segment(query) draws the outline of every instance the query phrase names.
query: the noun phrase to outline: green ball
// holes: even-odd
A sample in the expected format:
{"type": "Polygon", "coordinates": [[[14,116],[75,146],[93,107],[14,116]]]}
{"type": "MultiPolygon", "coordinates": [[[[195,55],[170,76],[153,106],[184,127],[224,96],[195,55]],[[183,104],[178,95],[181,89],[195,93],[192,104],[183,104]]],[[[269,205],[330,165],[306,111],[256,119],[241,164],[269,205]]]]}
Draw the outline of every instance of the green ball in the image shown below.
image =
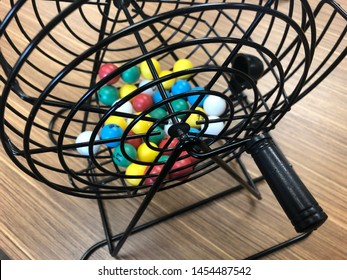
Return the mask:
{"type": "MultiPolygon", "coordinates": [[[[114,163],[121,167],[128,167],[132,162],[126,158],[121,149],[121,145],[120,145],[116,147],[113,152],[113,159],[114,163]]],[[[124,146],[125,154],[131,158],[135,160],[137,157],[137,152],[135,147],[130,144],[126,143],[124,143],[124,146]]]]}
{"type": "Polygon", "coordinates": [[[163,129],[157,126],[153,130],[153,132],[157,132],[161,133],[157,135],[153,135],[149,136],[149,142],[154,142],[155,144],[159,144],[161,142],[165,135],[165,133],[163,129]]]}
{"type": "Polygon", "coordinates": [[[170,157],[166,155],[162,155],[162,157],[161,155],[158,161],[158,162],[163,163],[167,162],[167,161],[169,158],[170,157]]]}
{"type": "Polygon", "coordinates": [[[127,83],[129,84],[133,84],[133,83],[137,82],[140,77],[141,73],[140,72],[140,68],[136,65],[124,71],[121,75],[122,80],[127,83]]]}
{"type": "MultiPolygon", "coordinates": [[[[150,116],[155,119],[160,120],[164,118],[168,115],[167,111],[160,107],[155,109],[149,113],[150,116]]],[[[164,127],[164,123],[160,124],[160,127],[162,128],[164,127]]]]}
{"type": "Polygon", "coordinates": [[[98,98],[101,103],[107,106],[111,106],[119,97],[119,90],[115,87],[110,85],[106,85],[102,87],[101,87],[98,93],[98,98]]]}
{"type": "Polygon", "coordinates": [[[162,108],[158,107],[160,108],[157,108],[150,112],[149,115],[153,118],[157,119],[161,119],[167,116],[168,115],[167,111],[162,108]]]}
{"type": "MultiPolygon", "coordinates": [[[[184,99],[177,99],[171,102],[171,103],[174,110],[174,112],[179,112],[184,110],[188,110],[189,109],[189,105],[188,104],[184,99]]],[[[184,116],[184,114],[180,115],[178,115],[178,118],[183,118],[184,116]]]]}

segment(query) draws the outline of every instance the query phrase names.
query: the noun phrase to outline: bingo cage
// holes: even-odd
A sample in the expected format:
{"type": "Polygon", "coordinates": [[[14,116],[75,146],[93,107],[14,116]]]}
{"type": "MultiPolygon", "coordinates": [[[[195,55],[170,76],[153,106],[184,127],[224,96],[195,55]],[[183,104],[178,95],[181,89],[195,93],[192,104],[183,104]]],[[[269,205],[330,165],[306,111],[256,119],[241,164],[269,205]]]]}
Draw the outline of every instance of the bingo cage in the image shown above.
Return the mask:
{"type": "Polygon", "coordinates": [[[98,247],[107,246],[111,255],[115,257],[129,236],[134,233],[215,199],[245,188],[257,199],[262,198],[256,183],[265,180],[299,235],[249,257],[253,260],[304,238],[325,222],[327,216],[307,189],[270,136],[270,132],[295,103],[309,93],[336,68],[346,55],[346,12],[333,0],[312,1],[266,0],[211,1],[206,0],[168,1],[103,0],[47,1],[8,0],[8,8],[0,23],[1,48],[0,57],[3,87],[0,104],[1,141],[8,156],[22,171],[49,187],[69,195],[97,200],[106,239],[89,248],[82,258],[87,259],[98,247]],[[156,194],[204,176],[211,176],[218,167],[239,183],[229,190],[156,220],[139,226],[138,222],[156,194]],[[109,220],[102,202],[106,199],[129,199],[143,195],[143,199],[124,232],[114,235],[108,225],[109,220]],[[244,153],[250,153],[262,175],[255,178],[251,176],[241,158],[244,153]],[[332,32],[339,35],[334,42],[330,36],[332,32]],[[233,163],[241,167],[242,172],[236,172],[233,163]]]}

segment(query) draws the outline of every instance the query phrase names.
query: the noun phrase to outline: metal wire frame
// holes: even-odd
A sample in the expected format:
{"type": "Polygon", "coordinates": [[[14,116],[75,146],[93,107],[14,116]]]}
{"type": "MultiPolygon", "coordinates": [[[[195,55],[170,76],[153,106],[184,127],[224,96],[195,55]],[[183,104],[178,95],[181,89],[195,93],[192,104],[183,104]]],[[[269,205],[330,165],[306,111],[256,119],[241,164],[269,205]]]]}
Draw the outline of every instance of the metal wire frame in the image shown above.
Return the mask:
{"type": "MultiPolygon", "coordinates": [[[[110,195],[110,198],[130,196],[122,171],[109,170],[102,167],[109,163],[107,151],[91,157],[87,169],[71,173],[71,169],[66,162],[65,157],[79,157],[72,151],[79,145],[71,143],[64,144],[65,139],[72,139],[76,136],[65,132],[71,124],[80,123],[82,128],[90,125],[95,126],[93,136],[97,134],[107,116],[114,115],[129,117],[115,112],[117,105],[107,108],[103,107],[91,96],[110,79],[128,68],[152,57],[157,57],[162,60],[170,56],[177,59],[176,52],[190,48],[187,57],[192,57],[201,50],[209,56],[206,64],[191,70],[193,84],[198,84],[200,74],[210,72],[211,80],[205,87],[206,93],[199,93],[201,100],[218,83],[228,84],[225,91],[215,94],[228,97],[234,102],[229,107],[229,111],[219,120],[238,125],[228,127],[219,135],[221,146],[215,149],[214,154],[236,150],[250,137],[262,131],[271,130],[290,108],[291,105],[312,90],[328,72],[335,68],[345,55],[344,49],[321,76],[316,75],[320,66],[308,77],[309,69],[315,50],[326,34],[335,17],[345,15],[333,1],[321,2],[314,12],[305,0],[301,3],[302,11],[300,26],[292,19],[298,4],[289,1],[287,15],[280,9],[277,1],[260,2],[256,5],[249,4],[244,1],[240,3],[230,3],[226,0],[221,3],[172,1],[159,1],[157,9],[152,15],[145,14],[144,8],[129,0],[128,6],[119,8],[114,18],[110,17],[111,2],[105,1],[90,2],[78,1],[64,7],[60,1],[56,1],[58,16],[46,25],[40,14],[39,2],[33,1],[33,12],[42,30],[33,38],[27,33],[19,12],[25,1],[12,2],[13,8],[6,18],[1,22],[1,33],[16,53],[20,56],[15,67],[9,65],[2,54],[0,58],[3,68],[8,76],[3,94],[3,111],[10,110],[27,123],[25,131],[20,131],[4,119],[3,125],[20,138],[24,139],[23,148],[15,147],[7,135],[3,134],[4,146],[11,146],[8,152],[13,160],[26,172],[32,176],[61,191],[84,197],[92,197],[96,187],[101,194],[110,195]],[[246,47],[255,50],[262,59],[265,65],[263,80],[271,74],[278,83],[265,93],[260,92],[254,81],[236,69],[228,67],[239,50],[246,47]],[[129,49],[139,46],[142,55],[127,62],[106,79],[96,82],[96,71],[108,51],[119,51],[123,49],[114,49],[112,43],[130,34],[137,39],[129,49]],[[69,15],[77,11],[89,26],[100,33],[96,43],[85,42],[68,26],[69,15]],[[62,45],[52,32],[58,24],[63,24],[67,31],[88,48],[83,54],[73,52],[62,45]],[[64,69],[54,77],[40,69],[32,62],[30,54],[34,49],[53,62],[61,65],[64,69]],[[23,64],[28,64],[41,74],[46,75],[51,81],[45,90],[34,85],[19,73],[23,64]],[[41,48],[39,43],[47,38],[63,50],[75,57],[69,64],[52,57],[47,51],[41,48]],[[62,173],[68,173],[72,182],[80,182],[72,188],[50,182],[36,166],[62,173]],[[19,51],[12,39],[6,31],[7,26],[12,18],[30,44],[24,52],[19,51]],[[247,81],[251,86],[253,103],[245,105],[243,100],[249,96],[236,95],[230,82],[235,75],[247,81]],[[84,91],[80,100],[73,102],[52,93],[57,84],[76,87],[84,91]],[[5,101],[12,91],[33,106],[29,119],[5,101]],[[328,5],[334,6],[328,25],[317,38],[314,16],[319,16],[322,9],[328,5]],[[266,48],[274,27],[279,20],[285,23],[283,38],[274,50],[266,48]],[[102,21],[98,28],[92,26],[83,10],[85,4],[97,6],[102,15],[102,21]],[[41,110],[52,116],[52,120],[64,120],[64,126],[55,128],[53,124],[47,127],[38,125],[34,117],[41,110]],[[72,84],[62,78],[73,71],[87,72],[90,77],[90,83],[85,85],[72,84]],[[47,132],[51,139],[57,138],[51,146],[43,145],[32,139],[33,126],[47,132]],[[61,168],[54,167],[41,161],[33,156],[47,152],[57,153],[61,168]],[[271,19],[266,23],[267,31],[260,42],[254,41],[252,35],[257,26],[263,24],[263,20],[267,15],[271,19]],[[294,91],[288,92],[283,86],[300,70],[304,72],[294,91]],[[219,17],[227,18],[232,26],[226,35],[222,36],[217,29],[219,17]],[[241,24],[242,12],[257,12],[253,22],[248,27],[241,24]],[[222,47],[231,52],[221,66],[215,64],[222,47]],[[148,40],[142,39],[139,32],[148,26],[156,36],[148,40]],[[207,29],[205,37],[198,38],[194,32],[198,24],[203,24],[207,29]],[[211,23],[205,20],[205,13],[218,11],[217,19],[211,23]],[[132,24],[117,31],[116,25],[126,22],[120,18],[122,14],[132,24]],[[156,39],[162,43],[163,47],[149,51],[149,45],[156,39]],[[298,36],[287,46],[286,38],[293,29],[298,36]],[[89,59],[94,65],[90,71],[79,66],[89,59]],[[160,12],[165,5],[175,5],[174,11],[164,13],[160,12]],[[210,44],[216,44],[216,50],[212,53],[205,48],[210,44]],[[22,82],[34,90],[30,92],[21,90],[22,82]],[[193,26],[183,31],[185,21],[193,22],[193,26]],[[178,43],[171,42],[180,32],[183,37],[178,43]],[[95,182],[90,181],[89,171],[94,168],[95,182]],[[301,49],[306,53],[301,61],[296,62],[301,49]],[[90,114],[100,115],[100,121],[89,119],[90,114]],[[175,18],[184,19],[178,26],[174,26],[175,18]],[[308,82],[312,83],[303,93],[299,92],[308,82]],[[283,60],[292,55],[284,70],[283,60]],[[164,40],[163,34],[170,30],[170,36],[164,40]],[[235,10],[236,16],[232,18],[228,13],[235,10]],[[80,111],[85,112],[83,117],[75,116],[80,111]],[[26,164],[16,158],[26,157],[26,164]],[[236,31],[242,33],[241,37],[233,36],[236,31]],[[135,11],[136,17],[130,13],[135,11]],[[318,76],[316,82],[311,81],[318,76]]],[[[173,120],[178,122],[170,107],[169,97],[160,85],[174,75],[156,80],[135,92],[118,104],[120,106],[143,90],[156,85],[165,99],[163,103],[173,120]]],[[[345,27],[340,37],[322,63],[329,64],[342,43],[346,32],[345,27]]],[[[131,116],[134,120],[133,124],[147,118],[145,113],[139,117],[131,116]]],[[[208,161],[193,172],[198,173],[213,162],[208,161]]],[[[186,113],[186,118],[195,111],[198,101],[186,113]]],[[[211,153],[196,155],[206,159],[211,153]]],[[[130,195],[140,195],[146,192],[136,191],[130,195]]],[[[215,142],[212,137],[206,137],[210,143],[215,142]]],[[[178,183],[167,184],[168,189],[178,183]]],[[[104,140],[93,144],[104,144],[104,140]]],[[[139,190],[149,188],[142,185],[139,190]]],[[[154,123],[158,120],[148,118],[154,123]]],[[[126,135],[123,140],[131,136],[126,135]]]]}
{"type": "MultiPolygon", "coordinates": [[[[39,1],[32,1],[32,10],[39,25],[38,33],[32,36],[27,32],[20,13],[26,2],[21,0],[16,2],[11,1],[12,8],[0,24],[0,33],[17,59],[13,64],[8,61],[4,50],[0,50],[0,63],[6,76],[0,79],[5,84],[0,103],[0,137],[9,156],[23,171],[51,187],[70,195],[97,199],[107,240],[98,244],[91,250],[107,243],[112,255],[116,256],[129,235],[141,229],[136,224],[156,193],[191,181],[233,161],[239,162],[239,157],[245,150],[245,145],[255,135],[272,130],[293,105],[315,88],[346,56],[345,38],[347,27],[343,26],[336,41],[331,44],[331,50],[315,65],[315,54],[326,39],[337,17],[346,21],[346,13],[333,1],[321,1],[313,12],[308,1],[288,1],[286,11],[282,10],[278,1],[260,1],[256,4],[245,1],[236,2],[222,1],[218,3],[206,1],[145,1],[158,6],[155,10],[146,10],[146,3],[137,1],[66,1],[42,1],[56,3],[57,15],[46,23],[41,17],[39,1]],[[138,178],[125,175],[110,159],[111,149],[105,149],[87,158],[77,154],[72,150],[82,146],[88,146],[90,152],[95,144],[101,145],[113,141],[123,142],[134,137],[142,137],[147,144],[149,136],[154,134],[154,128],[164,121],[146,116],[154,109],[164,106],[169,114],[166,120],[178,124],[185,121],[191,114],[199,113],[202,117],[205,127],[214,121],[196,110],[199,103],[207,95],[215,95],[226,100],[228,109],[218,121],[224,123],[224,129],[217,135],[207,135],[203,129],[199,135],[180,137],[180,144],[176,147],[153,185],[143,184],[155,163],[142,163],[150,166],[147,174],[139,177],[142,181],[138,187],[129,187],[125,179],[138,178]],[[131,67],[144,61],[148,61],[154,80],[110,107],[101,106],[94,94],[110,80],[131,67]],[[145,195],[144,200],[123,234],[112,237],[109,230],[102,199],[130,198],[145,195]],[[181,96],[199,95],[198,100],[185,112],[174,112],[171,102],[178,98],[167,93],[162,83],[185,74],[192,75],[190,82],[198,86],[205,74],[209,74],[204,91],[193,91],[181,96]],[[191,69],[160,78],[150,59],[156,57],[161,61],[178,59],[181,50],[186,50],[185,57],[192,59],[201,54],[208,58],[203,63],[191,69]],[[164,100],[138,115],[116,112],[119,107],[143,91],[153,86],[157,87],[164,100]],[[113,115],[134,119],[121,138],[96,141],[96,136],[107,118],[113,115]],[[259,81],[233,66],[235,58],[246,49],[257,55],[265,67],[259,81]],[[171,169],[175,161],[182,158],[181,154],[184,150],[198,159],[193,165],[194,170],[187,179],[165,179],[165,174],[176,171],[171,169]],[[97,34],[92,42],[83,38],[69,25],[69,19],[77,13],[87,26],[97,34]],[[59,26],[64,26],[67,33],[85,47],[77,53],[65,46],[53,31],[59,26]],[[70,126],[77,126],[82,130],[94,126],[91,143],[76,144],[72,142],[76,135],[70,132],[70,126]],[[23,37],[28,43],[24,50],[19,49],[7,29],[11,21],[15,22],[23,37]],[[52,74],[36,65],[33,54],[37,54],[60,66],[61,70],[52,74]],[[106,61],[124,64],[106,77],[97,81],[97,73],[101,64],[106,61]],[[139,121],[149,121],[154,124],[148,134],[129,136],[130,129],[139,121]],[[72,57],[66,62],[55,57],[40,44],[50,39],[54,46],[72,57]],[[49,80],[46,84],[34,84],[22,70],[25,65],[49,80]],[[95,26],[84,11],[85,6],[95,6],[101,15],[100,25],[95,26]],[[17,96],[31,106],[28,114],[22,113],[10,103],[12,96],[17,96]],[[58,86],[75,89],[79,92],[78,98],[72,101],[68,98],[55,93],[58,86]],[[68,174],[69,185],[53,182],[46,172],[68,174]],[[283,39],[271,48],[271,33],[282,23],[283,39]],[[122,53],[133,50],[139,54],[131,58],[109,59],[107,53],[122,53]],[[326,9],[330,11],[325,27],[319,32],[316,25],[316,18],[320,17],[326,9]],[[88,76],[87,83],[70,82],[67,78],[72,72],[88,76]],[[52,145],[43,144],[32,136],[38,131],[47,133],[52,145]],[[58,167],[44,161],[41,156],[50,153],[56,154],[58,167]],[[16,123],[10,123],[6,117],[8,113],[15,114],[25,127],[19,129],[16,123]],[[230,29],[224,34],[217,28],[221,18],[230,22],[230,29]],[[76,170],[69,160],[84,158],[86,163],[83,169],[76,170]],[[37,118],[43,112],[51,116],[51,121],[45,126],[38,123],[37,118]],[[135,38],[129,46],[118,48],[115,43],[130,36],[135,38]],[[251,23],[245,24],[241,21],[246,13],[255,16],[251,23]],[[275,85],[264,90],[260,84],[271,79],[275,85]],[[150,30],[154,35],[150,38],[145,38],[141,35],[144,30],[150,30]],[[206,21],[205,16],[217,12],[214,22],[206,21]],[[258,29],[267,30],[259,40],[255,34],[258,29]],[[205,34],[196,33],[202,26],[206,29],[205,34]],[[174,5],[168,12],[163,12],[166,5],[174,5]],[[294,80],[296,85],[292,88],[285,86],[294,80]],[[116,13],[112,16],[112,5],[116,5],[116,13]],[[215,48],[212,52],[207,46],[214,44],[215,48]],[[113,241],[118,241],[117,246],[113,248],[113,241]],[[21,144],[17,142],[15,138],[23,140],[21,144]],[[235,86],[235,80],[242,83],[235,86]],[[177,117],[184,113],[182,120],[177,117]]],[[[257,258],[306,237],[311,233],[307,233],[249,258],[257,258]]],[[[257,190],[246,169],[242,169],[251,189],[257,190]]],[[[158,149],[160,157],[169,146],[170,142],[162,149],[158,149]]]]}

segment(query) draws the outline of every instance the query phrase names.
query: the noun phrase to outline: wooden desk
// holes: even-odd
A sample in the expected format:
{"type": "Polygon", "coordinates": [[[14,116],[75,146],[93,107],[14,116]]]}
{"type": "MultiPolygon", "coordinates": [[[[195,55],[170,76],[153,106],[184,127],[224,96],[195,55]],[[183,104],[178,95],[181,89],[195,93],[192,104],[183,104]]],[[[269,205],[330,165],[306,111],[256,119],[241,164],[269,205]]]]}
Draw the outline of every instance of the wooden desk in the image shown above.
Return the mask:
{"type": "MultiPolygon", "coordinates": [[[[347,101],[346,78],[347,61],[345,59],[340,67],[311,94],[294,106],[273,132],[274,137],[298,173],[329,216],[328,220],[322,227],[306,240],[269,256],[268,259],[347,259],[347,182],[346,178],[347,162],[347,101]]],[[[259,187],[263,196],[261,201],[253,200],[245,190],[229,196],[132,236],[128,239],[119,256],[122,259],[240,259],[261,249],[296,235],[288,220],[265,183],[260,183],[259,187]]],[[[79,259],[87,248],[104,238],[96,202],[68,196],[48,188],[24,174],[10,161],[1,147],[0,155],[0,247],[13,259],[79,259]]],[[[228,177],[223,183],[223,172],[219,170],[212,175],[178,188],[158,194],[140,222],[144,222],[207,196],[212,192],[233,183],[228,177]]],[[[112,218],[111,222],[114,233],[122,232],[139,204],[141,199],[106,201],[108,212],[112,218]]],[[[92,255],[92,259],[111,259],[106,248],[102,248],[92,255]]],[[[0,1],[1,18],[4,14],[8,1],[0,1]]],[[[4,87],[0,82],[0,91],[4,87]]]]}

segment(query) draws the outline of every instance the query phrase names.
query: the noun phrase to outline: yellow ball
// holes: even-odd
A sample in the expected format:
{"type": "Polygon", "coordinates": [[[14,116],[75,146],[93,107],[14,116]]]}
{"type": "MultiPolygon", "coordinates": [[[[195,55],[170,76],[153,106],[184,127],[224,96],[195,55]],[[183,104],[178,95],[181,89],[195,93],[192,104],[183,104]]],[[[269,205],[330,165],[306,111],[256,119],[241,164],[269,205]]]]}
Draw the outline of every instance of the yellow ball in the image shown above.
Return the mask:
{"type": "MultiPolygon", "coordinates": [[[[154,162],[154,161],[159,154],[159,151],[154,150],[144,142],[139,146],[137,150],[138,158],[140,161],[147,162],[154,162]]],[[[150,141],[150,145],[156,148],[158,148],[158,147],[155,143],[151,142],[150,141]]]]}
{"type": "Polygon", "coordinates": [[[130,94],[137,89],[137,86],[132,84],[126,84],[122,86],[119,91],[120,98],[123,98],[130,94]]]}
{"type": "Polygon", "coordinates": [[[127,124],[127,120],[126,122],[125,118],[118,116],[111,116],[107,118],[104,124],[104,125],[111,124],[116,124],[122,128],[124,132],[125,128],[126,130],[127,124]]]}
{"type": "MultiPolygon", "coordinates": [[[[146,134],[147,132],[153,124],[153,122],[144,120],[139,120],[141,121],[136,122],[132,128],[131,130],[136,134],[146,134]]],[[[133,121],[134,120],[129,118],[129,121],[133,121]]],[[[146,117],[151,117],[148,115],[146,115],[146,117]]],[[[138,112],[137,115],[141,113],[139,112],[138,112]]]]}
{"type": "MultiPolygon", "coordinates": [[[[170,90],[175,83],[176,82],[176,78],[172,78],[174,79],[166,80],[166,81],[162,83],[163,87],[167,90],[170,90]]],[[[168,70],[162,70],[164,71],[160,72],[159,77],[164,77],[164,76],[172,74],[172,71],[168,70]]]]}
{"type": "MultiPolygon", "coordinates": [[[[177,72],[190,69],[194,67],[192,62],[188,59],[180,59],[176,61],[173,68],[173,72],[177,72]]],[[[180,79],[186,80],[192,75],[187,74],[188,75],[183,75],[177,78],[180,79]]]]}
{"type": "MultiPolygon", "coordinates": [[[[204,118],[200,115],[195,113],[192,113],[188,118],[186,121],[190,126],[190,127],[197,128],[199,129],[201,126],[201,124],[197,124],[198,121],[202,121],[203,119],[204,118]]],[[[199,107],[196,107],[195,111],[196,110],[203,112],[204,112],[203,108],[199,107]]]]}
{"type": "MultiPolygon", "coordinates": [[[[147,62],[148,61],[143,61],[140,65],[140,70],[142,77],[148,80],[152,80],[154,79],[151,71],[147,62]]],[[[157,73],[159,74],[161,70],[160,64],[156,59],[152,58],[151,60],[157,73]]]]}
{"type": "MultiPolygon", "coordinates": [[[[132,163],[126,168],[125,175],[128,176],[143,176],[146,172],[147,166],[134,163],[132,163]]],[[[142,178],[128,178],[126,177],[125,179],[129,185],[134,186],[138,186],[142,180],[142,178]]]]}

